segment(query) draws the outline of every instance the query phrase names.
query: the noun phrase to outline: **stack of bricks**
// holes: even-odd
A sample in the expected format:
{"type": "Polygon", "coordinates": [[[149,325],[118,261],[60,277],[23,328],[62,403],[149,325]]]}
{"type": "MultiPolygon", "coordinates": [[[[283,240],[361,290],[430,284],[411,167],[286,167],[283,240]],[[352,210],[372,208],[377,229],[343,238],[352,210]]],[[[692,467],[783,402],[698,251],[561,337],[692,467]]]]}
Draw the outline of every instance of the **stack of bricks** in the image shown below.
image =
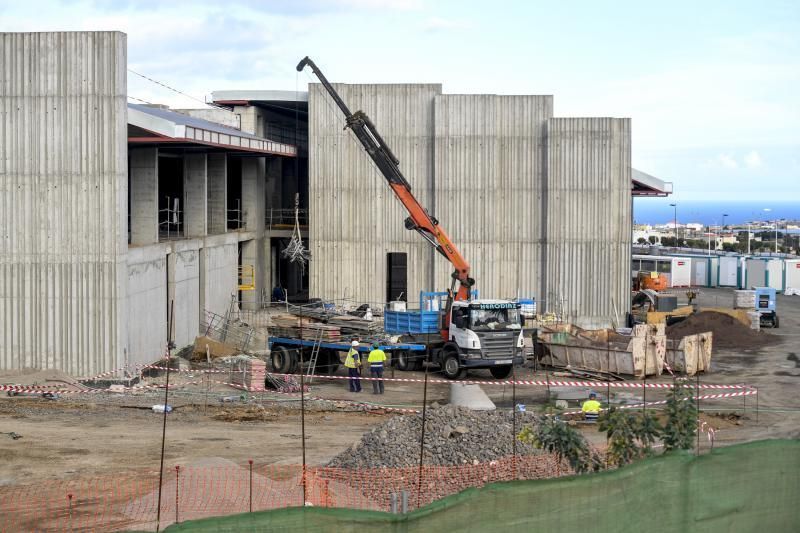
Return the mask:
{"type": "Polygon", "coordinates": [[[232,373],[232,382],[237,385],[240,385],[249,389],[254,388],[263,389],[264,387],[267,372],[265,362],[254,358],[246,361],[240,361],[237,365],[238,368],[232,373]]]}

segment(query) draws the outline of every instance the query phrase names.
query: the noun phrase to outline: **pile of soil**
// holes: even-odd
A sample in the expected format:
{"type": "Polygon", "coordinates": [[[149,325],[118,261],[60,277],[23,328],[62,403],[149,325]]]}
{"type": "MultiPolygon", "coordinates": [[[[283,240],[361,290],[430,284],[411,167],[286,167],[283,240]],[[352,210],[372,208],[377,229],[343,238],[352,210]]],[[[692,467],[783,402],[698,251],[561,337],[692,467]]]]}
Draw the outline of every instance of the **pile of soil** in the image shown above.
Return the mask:
{"type": "Polygon", "coordinates": [[[713,332],[713,347],[721,349],[735,349],[745,351],[756,351],[762,348],[780,341],[777,336],[761,331],[753,330],[738,320],[726,314],[710,311],[705,311],[691,315],[682,321],[667,327],[666,332],[669,339],[678,340],[685,336],[707,332],[713,332]]]}

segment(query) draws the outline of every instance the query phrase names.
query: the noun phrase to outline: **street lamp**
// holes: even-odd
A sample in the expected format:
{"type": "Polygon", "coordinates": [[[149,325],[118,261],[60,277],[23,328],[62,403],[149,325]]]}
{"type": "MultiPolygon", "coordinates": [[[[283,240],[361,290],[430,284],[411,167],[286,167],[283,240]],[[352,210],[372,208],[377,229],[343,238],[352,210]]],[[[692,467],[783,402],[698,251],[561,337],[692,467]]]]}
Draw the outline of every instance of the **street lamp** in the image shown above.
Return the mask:
{"type": "MultiPolygon", "coordinates": [[[[775,228],[775,252],[777,255],[778,249],[778,240],[777,219],[774,224],[775,228]]],[[[766,213],[771,212],[771,208],[765,208],[762,210],[766,213]]],[[[766,223],[766,214],[764,217],[766,223]]]]}
{"type": "Polygon", "coordinates": [[[675,243],[675,247],[679,246],[678,245],[678,237],[677,216],[677,203],[673,203],[669,204],[674,208],[674,225],[675,243]]]}
{"type": "Polygon", "coordinates": [[[725,218],[730,215],[726,214],[722,214],[722,228],[724,231],[725,227],[725,218]]]}

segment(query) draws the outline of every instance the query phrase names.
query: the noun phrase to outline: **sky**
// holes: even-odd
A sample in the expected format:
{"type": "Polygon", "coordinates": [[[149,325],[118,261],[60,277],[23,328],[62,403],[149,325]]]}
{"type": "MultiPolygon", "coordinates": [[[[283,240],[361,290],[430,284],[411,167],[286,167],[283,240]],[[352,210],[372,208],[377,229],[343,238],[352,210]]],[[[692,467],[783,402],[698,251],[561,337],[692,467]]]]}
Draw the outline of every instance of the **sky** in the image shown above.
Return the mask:
{"type": "Polygon", "coordinates": [[[25,1],[0,0],[0,31],[121,30],[128,34],[128,68],[190,95],[185,97],[129,72],[128,93],[132,98],[179,107],[201,107],[214,90],[243,89],[305,90],[312,75],[294,71],[299,58],[310,55],[332,81],[350,83],[441,82],[446,93],[553,94],[555,116],[615,116],[632,118],[633,167],[674,183],[674,201],[762,201],[800,199],[800,1],[715,1],[691,2],[569,1],[335,0],[195,0],[191,2],[144,0],[25,1]]]}

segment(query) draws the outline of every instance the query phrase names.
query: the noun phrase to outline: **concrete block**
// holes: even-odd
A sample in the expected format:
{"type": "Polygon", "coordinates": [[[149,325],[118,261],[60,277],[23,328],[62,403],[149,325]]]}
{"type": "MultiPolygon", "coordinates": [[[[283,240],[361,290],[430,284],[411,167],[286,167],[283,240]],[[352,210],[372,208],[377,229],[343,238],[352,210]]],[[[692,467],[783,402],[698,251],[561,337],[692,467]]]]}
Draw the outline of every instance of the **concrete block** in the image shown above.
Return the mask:
{"type": "Polygon", "coordinates": [[[452,383],[450,391],[450,404],[456,406],[464,407],[472,410],[483,411],[495,410],[496,406],[486,394],[479,385],[468,384],[452,383]]]}

